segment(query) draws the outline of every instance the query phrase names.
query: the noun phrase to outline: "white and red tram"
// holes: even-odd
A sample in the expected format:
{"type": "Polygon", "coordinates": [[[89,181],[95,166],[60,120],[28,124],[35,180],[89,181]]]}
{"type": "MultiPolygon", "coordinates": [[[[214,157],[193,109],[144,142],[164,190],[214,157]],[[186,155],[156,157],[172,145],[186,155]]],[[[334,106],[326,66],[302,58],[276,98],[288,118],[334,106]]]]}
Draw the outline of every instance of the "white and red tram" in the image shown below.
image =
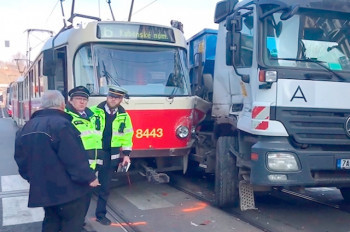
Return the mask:
{"type": "Polygon", "coordinates": [[[191,94],[191,90],[188,67],[186,41],[182,32],[178,28],[142,23],[107,21],[94,21],[78,28],[68,27],[46,42],[41,52],[25,74],[23,80],[18,80],[15,85],[17,95],[14,99],[17,108],[13,117],[19,125],[25,123],[33,112],[38,109],[38,103],[42,92],[48,89],[56,89],[62,91],[65,97],[71,88],[81,85],[87,87],[91,93],[89,105],[95,105],[106,99],[107,87],[110,84],[118,85],[128,90],[128,95],[122,103],[131,116],[134,130],[132,158],[150,158],[157,169],[162,171],[175,170],[181,170],[186,171],[188,156],[194,140],[192,136],[196,124],[204,117],[208,107],[204,101],[191,94]]]}

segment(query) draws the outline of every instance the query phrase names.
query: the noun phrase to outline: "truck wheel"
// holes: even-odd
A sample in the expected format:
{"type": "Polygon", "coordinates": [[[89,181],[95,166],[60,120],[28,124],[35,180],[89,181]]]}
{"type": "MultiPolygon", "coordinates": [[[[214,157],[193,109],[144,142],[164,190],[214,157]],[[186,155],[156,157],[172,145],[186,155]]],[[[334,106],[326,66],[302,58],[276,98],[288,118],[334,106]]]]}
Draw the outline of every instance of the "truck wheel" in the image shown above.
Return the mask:
{"type": "Polygon", "coordinates": [[[348,188],[339,188],[342,195],[344,199],[344,201],[349,202],[350,202],[350,187],[346,187],[348,188]]]}
{"type": "Polygon", "coordinates": [[[236,159],[234,155],[229,151],[229,147],[234,145],[235,137],[228,137],[224,136],[218,138],[216,148],[216,158],[215,181],[215,197],[216,205],[220,207],[227,206],[238,206],[238,169],[236,165],[236,159]]]}

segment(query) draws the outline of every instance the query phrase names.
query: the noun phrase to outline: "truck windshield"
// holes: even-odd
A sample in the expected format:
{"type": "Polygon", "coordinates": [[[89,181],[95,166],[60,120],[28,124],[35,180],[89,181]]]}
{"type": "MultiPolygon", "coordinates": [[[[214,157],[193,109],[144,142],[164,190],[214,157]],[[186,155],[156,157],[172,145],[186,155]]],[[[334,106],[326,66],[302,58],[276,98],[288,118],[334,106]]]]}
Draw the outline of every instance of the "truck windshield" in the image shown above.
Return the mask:
{"type": "Polygon", "coordinates": [[[183,49],[176,48],[145,46],[117,45],[102,44],[95,44],[82,47],[76,54],[74,62],[74,72],[76,85],[82,85],[87,87],[93,95],[107,95],[108,85],[112,84],[120,86],[128,90],[128,96],[173,96],[190,95],[190,89],[186,53],[183,49]]]}
{"type": "Polygon", "coordinates": [[[264,38],[266,47],[264,54],[264,63],[269,66],[288,67],[303,69],[312,69],[316,70],[321,69],[327,71],[327,68],[334,73],[345,73],[340,76],[347,76],[350,81],[349,74],[343,75],[347,72],[350,72],[350,27],[349,14],[336,14],[307,10],[303,9],[297,14],[287,20],[283,21],[280,19],[281,13],[275,13],[268,16],[264,19],[264,38]]]}

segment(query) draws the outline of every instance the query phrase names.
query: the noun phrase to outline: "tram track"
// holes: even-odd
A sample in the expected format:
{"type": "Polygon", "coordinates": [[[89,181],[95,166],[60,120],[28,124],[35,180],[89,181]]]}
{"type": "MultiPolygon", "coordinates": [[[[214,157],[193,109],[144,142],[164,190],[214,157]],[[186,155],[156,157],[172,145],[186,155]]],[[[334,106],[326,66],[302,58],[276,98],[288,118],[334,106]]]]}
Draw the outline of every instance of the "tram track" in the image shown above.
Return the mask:
{"type": "Polygon", "coordinates": [[[128,219],[115,207],[114,208],[112,204],[107,203],[107,211],[111,216],[113,219],[113,221],[117,222],[120,226],[125,232],[141,232],[140,230],[130,224],[128,219]]]}
{"type": "MultiPolygon", "coordinates": [[[[215,204],[215,200],[213,199],[211,199],[201,194],[196,193],[183,186],[180,185],[179,182],[174,181],[174,175],[171,175],[170,179],[173,180],[169,184],[176,189],[185,193],[199,200],[209,204],[214,207],[218,207],[215,204]]],[[[228,211],[228,210],[224,208],[220,208],[229,214],[244,222],[253,226],[265,232],[275,232],[272,230],[270,230],[265,227],[264,228],[261,224],[255,223],[255,221],[247,219],[247,218],[242,216],[240,213],[236,213],[236,211],[228,211]]]]}
{"type": "MultiPolygon", "coordinates": [[[[106,209],[112,222],[114,222],[109,226],[112,226],[120,228],[124,231],[127,232],[140,232],[142,231],[132,225],[128,219],[121,211],[117,209],[118,208],[108,201],[107,200],[107,205],[106,209]]],[[[97,197],[95,194],[93,197],[94,201],[98,202],[97,201],[97,197]]]]}
{"type": "MultiPolygon", "coordinates": [[[[349,206],[343,205],[343,201],[336,189],[330,188],[309,188],[303,192],[293,191],[285,189],[276,189],[266,194],[257,193],[255,197],[257,210],[252,210],[242,211],[237,207],[220,208],[221,211],[232,217],[232,220],[241,221],[262,231],[271,232],[296,232],[300,231],[317,232],[328,232],[332,231],[343,232],[348,232],[350,216],[349,206]],[[334,198],[330,198],[331,194],[334,198]]],[[[196,174],[184,175],[181,173],[169,173],[171,181],[168,186],[207,204],[215,207],[213,187],[213,176],[201,173],[196,176],[196,174]]],[[[107,207],[108,217],[113,221],[112,225],[121,229],[126,232],[138,232],[145,231],[143,225],[151,223],[150,218],[144,218],[142,214],[133,214],[133,209],[124,208],[130,203],[123,203],[123,197],[119,196],[119,200],[112,200],[108,202],[107,207]],[[143,220],[134,220],[137,219],[143,218],[143,220]]],[[[122,180],[125,178],[118,177],[115,188],[122,187],[128,183],[122,180]]],[[[133,179],[134,184],[137,179],[133,179]]],[[[150,204],[153,204],[151,199],[150,204]]],[[[94,199],[96,202],[96,195],[94,199]]]]}
{"type": "MultiPolygon", "coordinates": [[[[257,210],[242,211],[238,208],[223,208],[222,210],[239,219],[257,228],[267,232],[288,231],[296,231],[303,230],[302,221],[299,225],[292,221],[304,214],[311,217],[313,221],[320,221],[318,230],[317,228],[305,231],[331,231],[333,230],[325,230],[322,227],[322,221],[328,221],[332,222],[331,216],[320,213],[331,211],[333,214],[342,215],[342,218],[349,218],[350,209],[350,205],[343,204],[342,200],[340,199],[338,194],[338,201],[333,201],[316,197],[311,194],[306,194],[286,189],[277,189],[268,194],[257,195],[257,210]],[[283,217],[279,211],[287,214],[283,217]],[[297,215],[292,220],[291,215],[297,215]],[[312,214],[313,215],[307,215],[306,211],[312,214]],[[288,226],[288,229],[283,228],[288,226]]],[[[195,191],[185,185],[186,178],[179,175],[171,175],[171,186],[192,196],[198,199],[214,206],[214,198],[207,198],[208,194],[205,195],[201,194],[205,191],[198,191],[198,187],[195,191]]],[[[347,231],[349,230],[336,229],[332,231],[347,231]]],[[[194,185],[200,181],[191,180],[194,185]]]]}

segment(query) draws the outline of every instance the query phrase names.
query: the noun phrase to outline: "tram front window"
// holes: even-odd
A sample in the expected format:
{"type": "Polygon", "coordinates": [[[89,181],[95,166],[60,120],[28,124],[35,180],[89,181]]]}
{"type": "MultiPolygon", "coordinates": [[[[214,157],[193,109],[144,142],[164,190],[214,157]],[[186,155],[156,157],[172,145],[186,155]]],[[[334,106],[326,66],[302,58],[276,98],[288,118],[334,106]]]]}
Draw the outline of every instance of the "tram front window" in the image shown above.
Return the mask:
{"type": "Polygon", "coordinates": [[[88,47],[82,47],[77,54],[75,60],[75,79],[76,85],[88,86],[93,95],[106,95],[108,84],[113,84],[127,89],[130,96],[169,96],[190,95],[190,89],[188,71],[185,51],[177,48],[163,48],[148,46],[133,46],[109,45],[93,44],[90,53],[88,47]],[[84,60],[92,66],[84,67],[84,60]]]}

